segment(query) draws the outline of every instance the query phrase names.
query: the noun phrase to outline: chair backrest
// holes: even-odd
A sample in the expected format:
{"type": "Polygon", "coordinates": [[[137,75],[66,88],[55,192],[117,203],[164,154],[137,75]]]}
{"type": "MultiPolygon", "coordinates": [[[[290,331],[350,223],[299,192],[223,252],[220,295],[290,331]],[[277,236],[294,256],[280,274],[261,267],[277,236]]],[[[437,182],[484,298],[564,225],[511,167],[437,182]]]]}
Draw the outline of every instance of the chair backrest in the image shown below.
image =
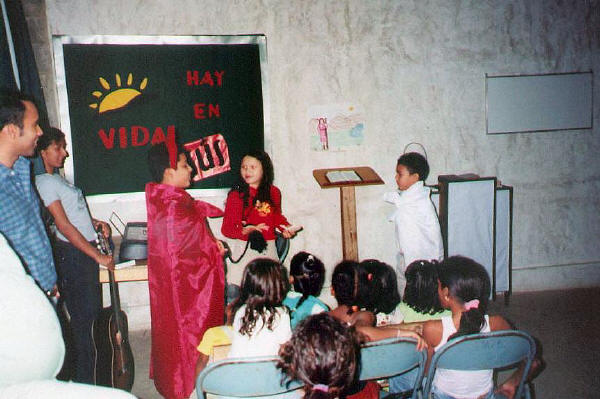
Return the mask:
{"type": "Polygon", "coordinates": [[[361,349],[361,365],[359,377],[360,380],[368,380],[386,378],[402,374],[416,368],[418,369],[418,373],[413,390],[413,396],[415,398],[423,377],[427,354],[426,350],[417,351],[416,346],[416,340],[412,338],[401,337],[399,338],[391,338],[379,341],[371,342],[364,344],[361,349]]]}
{"type": "Polygon", "coordinates": [[[522,378],[516,391],[515,398],[520,398],[523,393],[523,387],[533,359],[535,355],[535,344],[533,339],[525,332],[514,330],[505,330],[493,332],[467,335],[451,340],[439,349],[433,356],[428,372],[428,377],[423,392],[426,399],[431,391],[434,378],[437,369],[445,369],[471,371],[502,368],[517,364],[525,360],[525,366],[522,378]]]}
{"type": "Polygon", "coordinates": [[[283,235],[277,233],[275,242],[277,254],[278,256],[279,262],[283,264],[289,252],[290,246],[290,239],[288,238],[283,237],[283,235]]]}
{"type": "Polygon", "coordinates": [[[302,388],[302,382],[293,380],[288,383],[281,383],[283,375],[276,365],[279,358],[274,356],[266,357],[230,358],[215,362],[206,367],[198,376],[196,380],[196,391],[199,399],[204,399],[206,393],[222,396],[237,397],[252,397],[274,395],[302,388]]]}

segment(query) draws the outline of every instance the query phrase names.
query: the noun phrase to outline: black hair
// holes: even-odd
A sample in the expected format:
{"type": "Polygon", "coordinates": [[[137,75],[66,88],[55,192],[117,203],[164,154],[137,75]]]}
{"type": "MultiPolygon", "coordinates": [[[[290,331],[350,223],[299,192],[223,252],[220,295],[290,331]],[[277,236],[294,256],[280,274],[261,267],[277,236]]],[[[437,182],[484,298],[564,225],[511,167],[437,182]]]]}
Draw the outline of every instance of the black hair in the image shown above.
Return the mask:
{"type": "Polygon", "coordinates": [[[268,258],[257,258],[248,263],[244,270],[241,285],[241,291],[240,296],[234,306],[234,314],[242,305],[246,305],[245,313],[241,321],[241,326],[239,332],[243,335],[251,336],[257,321],[260,318],[264,327],[272,330],[276,314],[276,308],[281,306],[289,289],[289,283],[286,270],[279,262],[268,258]]]}
{"type": "Polygon", "coordinates": [[[459,327],[456,333],[449,337],[450,339],[469,334],[478,333],[485,325],[485,316],[487,310],[491,286],[489,277],[484,267],[475,261],[469,258],[461,256],[452,256],[441,262],[439,270],[439,280],[442,288],[448,288],[450,296],[463,303],[475,300],[479,301],[478,306],[462,312],[459,327]]]}
{"type": "Polygon", "coordinates": [[[323,262],[313,255],[303,251],[295,254],[290,263],[290,274],[293,279],[294,290],[302,294],[302,295],[296,307],[299,307],[306,298],[310,295],[317,297],[320,293],[325,279],[325,268],[323,262]]]}
{"type": "Polygon", "coordinates": [[[353,384],[358,375],[360,360],[360,351],[359,340],[354,328],[348,328],[335,318],[325,313],[322,313],[308,317],[299,323],[290,340],[282,346],[279,352],[280,358],[277,366],[288,376],[283,376],[282,383],[294,379],[304,382],[305,399],[325,399],[339,397],[342,392],[353,384]],[[325,386],[326,389],[314,388],[318,385],[325,386]]]}
{"type": "Polygon", "coordinates": [[[246,208],[250,205],[254,206],[257,201],[272,203],[270,192],[274,179],[274,170],[272,162],[269,156],[265,151],[259,150],[253,150],[245,154],[242,159],[247,156],[257,159],[261,164],[263,172],[262,178],[257,189],[257,193],[253,201],[253,204],[249,204],[249,195],[250,187],[244,180],[240,172],[238,182],[233,186],[231,191],[236,191],[240,193],[244,202],[244,208],[246,208]]]}
{"type": "Polygon", "coordinates": [[[339,307],[344,304],[350,308],[359,304],[359,278],[358,274],[359,270],[359,262],[346,260],[339,263],[334,269],[332,276],[331,285],[334,291],[334,295],[339,307]]]}
{"type": "Polygon", "coordinates": [[[9,124],[14,124],[20,128],[24,128],[23,121],[24,123],[25,106],[24,101],[33,101],[27,96],[20,92],[5,90],[0,90],[0,130],[9,124]]]}
{"type": "Polygon", "coordinates": [[[419,153],[413,152],[403,154],[403,155],[398,158],[397,165],[402,165],[406,167],[411,174],[417,173],[419,176],[419,180],[425,181],[427,179],[430,170],[429,165],[425,157],[419,153]]]}
{"type": "Polygon", "coordinates": [[[363,307],[367,310],[375,314],[380,313],[388,314],[394,311],[396,307],[401,301],[401,297],[398,291],[397,282],[397,276],[394,268],[383,262],[373,259],[361,261],[360,266],[367,272],[367,280],[365,284],[365,297],[363,307]]]}
{"type": "MultiPolygon", "coordinates": [[[[152,180],[157,183],[162,182],[165,170],[171,168],[170,159],[168,148],[166,142],[161,142],[150,147],[147,154],[147,161],[152,180]]],[[[186,160],[188,155],[179,144],[176,145],[177,151],[177,158],[176,162],[178,162],[180,153],[186,154],[186,160]]]]}
{"type": "Polygon", "coordinates": [[[65,135],[60,129],[53,127],[49,127],[51,128],[44,129],[43,135],[39,137],[37,142],[36,149],[38,155],[42,151],[46,149],[54,143],[58,143],[65,140],[65,135]]]}
{"type": "Polygon", "coordinates": [[[439,262],[435,260],[430,261],[420,260],[410,263],[405,272],[406,285],[404,293],[404,302],[411,308],[417,312],[425,314],[433,315],[444,310],[440,303],[438,292],[438,272],[439,262]]]}

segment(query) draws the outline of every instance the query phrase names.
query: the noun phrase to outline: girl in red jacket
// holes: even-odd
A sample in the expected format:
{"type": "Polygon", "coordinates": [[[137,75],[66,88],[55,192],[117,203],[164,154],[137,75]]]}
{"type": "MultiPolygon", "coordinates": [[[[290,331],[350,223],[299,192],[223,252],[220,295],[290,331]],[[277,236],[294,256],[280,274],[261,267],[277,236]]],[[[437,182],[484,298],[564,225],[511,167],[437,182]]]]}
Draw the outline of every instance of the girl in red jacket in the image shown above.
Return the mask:
{"type": "Polygon", "coordinates": [[[256,257],[270,257],[277,260],[277,255],[275,246],[276,230],[280,232],[286,238],[292,238],[297,230],[291,226],[281,211],[281,194],[279,189],[273,185],[274,175],[272,162],[268,154],[263,151],[252,151],[243,157],[240,170],[240,180],[229,192],[226,202],[222,230],[224,236],[238,240],[232,247],[233,256],[239,256],[246,246],[246,242],[250,239],[251,243],[244,256],[243,260],[236,265],[230,265],[227,275],[228,284],[240,285],[244,265],[256,257]],[[257,244],[264,239],[264,245],[257,244]]]}

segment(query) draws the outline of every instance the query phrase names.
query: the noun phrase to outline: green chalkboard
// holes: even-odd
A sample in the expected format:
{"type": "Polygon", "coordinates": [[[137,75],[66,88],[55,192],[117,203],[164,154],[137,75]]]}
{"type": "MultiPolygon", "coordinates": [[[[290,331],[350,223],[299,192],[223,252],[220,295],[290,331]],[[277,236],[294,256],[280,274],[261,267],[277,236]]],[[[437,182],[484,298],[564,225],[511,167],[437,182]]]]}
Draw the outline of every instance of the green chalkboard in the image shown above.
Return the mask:
{"type": "Polygon", "coordinates": [[[178,143],[183,144],[218,136],[220,149],[211,141],[199,146],[197,154],[204,157],[202,178],[190,187],[204,189],[229,188],[237,178],[241,158],[247,150],[264,148],[263,71],[265,37],[259,35],[238,37],[117,37],[113,36],[88,38],[59,36],[54,39],[55,55],[58,51],[57,71],[62,128],[69,140],[72,163],[64,165],[68,176],[71,172],[75,184],[87,195],[143,191],[146,183],[151,180],[146,161],[147,148],[174,133],[178,143]],[[229,163],[224,164],[228,155],[229,163]]]}

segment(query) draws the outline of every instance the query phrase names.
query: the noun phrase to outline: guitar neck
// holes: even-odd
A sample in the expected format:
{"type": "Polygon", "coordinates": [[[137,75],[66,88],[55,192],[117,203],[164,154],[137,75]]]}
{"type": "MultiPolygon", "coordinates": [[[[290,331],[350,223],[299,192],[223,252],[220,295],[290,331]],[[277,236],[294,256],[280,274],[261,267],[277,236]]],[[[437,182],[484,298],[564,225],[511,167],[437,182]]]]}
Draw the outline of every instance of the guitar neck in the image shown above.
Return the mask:
{"type": "Polygon", "coordinates": [[[107,270],[109,275],[109,281],[111,301],[111,305],[115,314],[118,315],[121,310],[120,303],[120,298],[118,288],[118,284],[116,281],[114,271],[110,270],[107,270]]]}
{"type": "MultiPolygon", "coordinates": [[[[113,312],[114,320],[116,324],[117,331],[121,332],[120,319],[120,314],[121,310],[119,293],[118,289],[118,285],[116,281],[114,271],[108,269],[110,291],[111,301],[111,307],[113,312]]],[[[97,231],[99,247],[99,249],[103,254],[108,255],[112,255],[112,251],[110,247],[109,243],[102,233],[101,227],[99,227],[97,231]]]]}

